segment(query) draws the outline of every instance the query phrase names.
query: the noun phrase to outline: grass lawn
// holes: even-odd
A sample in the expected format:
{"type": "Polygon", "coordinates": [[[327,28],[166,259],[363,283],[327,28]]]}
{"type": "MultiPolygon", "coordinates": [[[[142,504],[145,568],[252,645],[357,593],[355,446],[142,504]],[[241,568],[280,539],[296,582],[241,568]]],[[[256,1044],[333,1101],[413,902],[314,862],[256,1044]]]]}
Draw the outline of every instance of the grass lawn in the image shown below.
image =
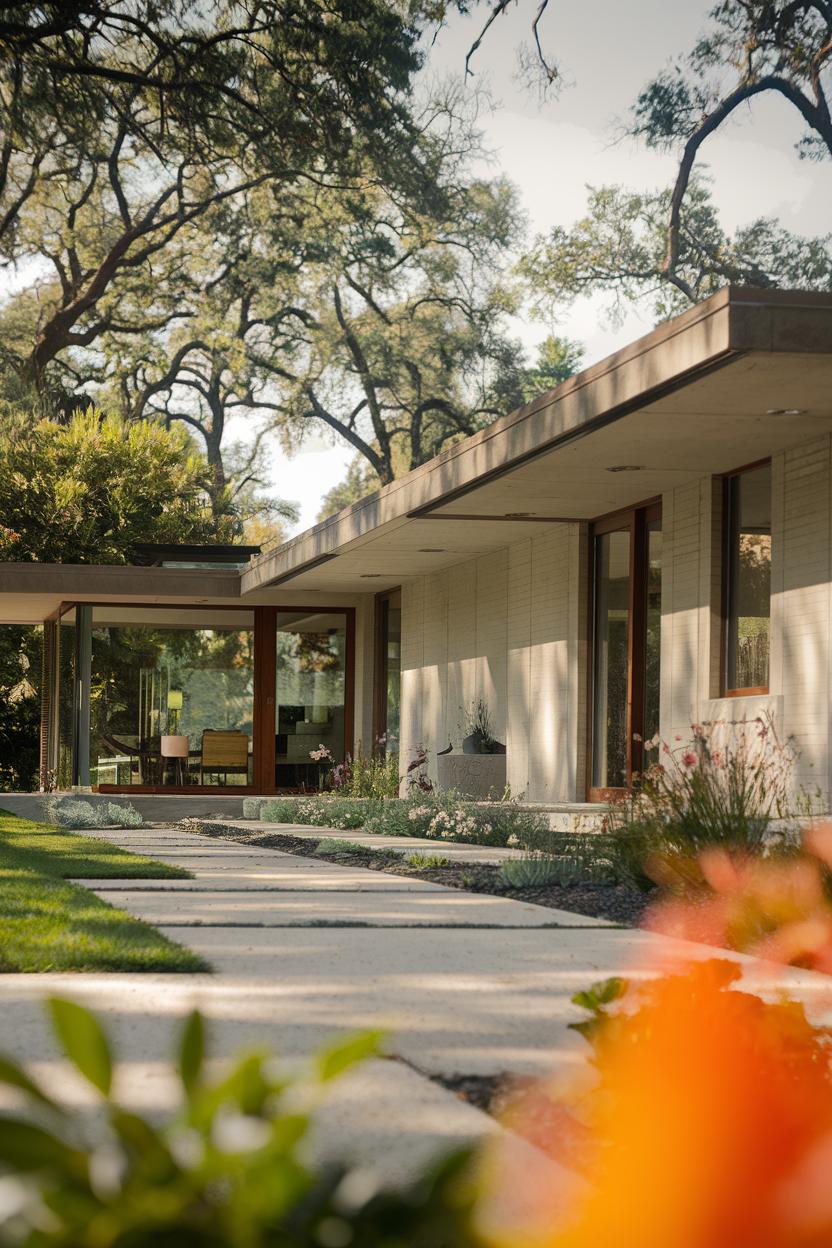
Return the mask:
{"type": "Polygon", "coordinates": [[[124,971],[191,972],[211,969],[201,958],[164,937],[152,927],[99,899],[86,888],[69,882],[70,877],[87,879],[188,877],[186,871],[123,850],[107,842],[26,820],[0,810],[0,971],[124,971]]]}

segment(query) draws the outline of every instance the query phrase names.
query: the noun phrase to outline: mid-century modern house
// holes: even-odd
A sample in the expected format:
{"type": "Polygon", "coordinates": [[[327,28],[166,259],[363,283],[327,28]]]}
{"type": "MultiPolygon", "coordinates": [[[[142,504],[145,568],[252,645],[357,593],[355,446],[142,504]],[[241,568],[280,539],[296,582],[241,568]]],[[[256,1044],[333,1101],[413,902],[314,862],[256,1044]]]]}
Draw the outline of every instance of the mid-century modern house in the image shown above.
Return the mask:
{"type": "Polygon", "coordinates": [[[43,781],[115,792],[262,793],[317,787],[322,763],[311,756],[324,744],[336,759],[382,735],[399,741],[403,760],[422,744],[435,773],[437,751],[459,745],[461,709],[481,698],[505,751],[511,793],[545,804],[601,800],[626,786],[645,763],[645,741],[688,735],[692,721],[743,721],[766,712],[800,751],[800,780],[832,792],[832,295],[733,288],[719,293],[415,470],[268,553],[162,549],[150,566],[0,565],[0,622],[44,623],[43,781]]]}

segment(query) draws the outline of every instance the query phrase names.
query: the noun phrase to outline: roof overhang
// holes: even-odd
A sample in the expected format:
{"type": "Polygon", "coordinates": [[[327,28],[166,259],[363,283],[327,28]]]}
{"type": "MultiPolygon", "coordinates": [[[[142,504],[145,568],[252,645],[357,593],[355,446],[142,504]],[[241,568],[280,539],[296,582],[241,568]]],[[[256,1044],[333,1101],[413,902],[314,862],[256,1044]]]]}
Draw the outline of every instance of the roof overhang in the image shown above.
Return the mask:
{"type": "Polygon", "coordinates": [[[67,602],[124,602],[148,604],[189,605],[199,604],[240,605],[241,577],[238,571],[227,571],[109,565],[63,565],[31,563],[0,563],[0,621],[9,624],[34,624],[50,618],[67,602]]]}
{"type": "Polygon", "coordinates": [[[655,496],[707,474],[722,473],[832,431],[832,295],[728,288],[419,468],[255,561],[242,575],[242,597],[269,586],[356,593],[378,591],[545,531],[546,525],[591,519],[655,496]]]}

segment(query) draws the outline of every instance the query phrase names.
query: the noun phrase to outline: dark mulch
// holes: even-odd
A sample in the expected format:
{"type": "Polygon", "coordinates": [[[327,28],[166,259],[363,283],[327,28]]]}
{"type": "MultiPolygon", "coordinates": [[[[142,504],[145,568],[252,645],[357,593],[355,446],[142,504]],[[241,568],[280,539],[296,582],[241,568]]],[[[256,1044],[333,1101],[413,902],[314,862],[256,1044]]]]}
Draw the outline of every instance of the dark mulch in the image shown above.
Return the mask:
{"type": "MultiPolygon", "coordinates": [[[[646,894],[623,885],[587,884],[564,886],[554,884],[536,887],[514,888],[503,882],[498,865],[458,862],[438,867],[410,866],[403,854],[395,850],[357,846],[353,852],[332,854],[316,852],[321,839],[333,839],[332,833],[320,838],[294,836],[288,833],[265,833],[197,819],[186,819],[177,824],[177,830],[194,832],[315,858],[346,866],[358,866],[391,874],[426,880],[466,891],[496,895],[615,922],[627,926],[637,926],[647,905],[646,894]]],[[[437,842],[435,856],[442,857],[442,844],[437,842]]],[[[425,853],[415,847],[413,852],[425,853]]]]}

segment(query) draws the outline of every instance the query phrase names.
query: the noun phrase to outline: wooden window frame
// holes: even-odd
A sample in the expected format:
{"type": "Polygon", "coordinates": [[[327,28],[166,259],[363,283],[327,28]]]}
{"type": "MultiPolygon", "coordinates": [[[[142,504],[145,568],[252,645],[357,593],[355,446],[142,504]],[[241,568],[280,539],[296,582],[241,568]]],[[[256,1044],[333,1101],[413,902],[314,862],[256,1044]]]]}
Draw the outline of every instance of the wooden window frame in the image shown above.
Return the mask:
{"type": "MultiPolygon", "coordinates": [[[[729,636],[730,582],[732,559],[732,531],[731,482],[746,473],[771,464],[771,458],[768,457],[746,464],[721,475],[721,536],[720,547],[722,558],[720,614],[720,673],[719,696],[723,698],[736,698],[769,695],[771,683],[761,686],[732,688],[728,686],[728,654],[729,636]]],[[[771,627],[771,611],[769,611],[769,630],[771,627]]]]}

